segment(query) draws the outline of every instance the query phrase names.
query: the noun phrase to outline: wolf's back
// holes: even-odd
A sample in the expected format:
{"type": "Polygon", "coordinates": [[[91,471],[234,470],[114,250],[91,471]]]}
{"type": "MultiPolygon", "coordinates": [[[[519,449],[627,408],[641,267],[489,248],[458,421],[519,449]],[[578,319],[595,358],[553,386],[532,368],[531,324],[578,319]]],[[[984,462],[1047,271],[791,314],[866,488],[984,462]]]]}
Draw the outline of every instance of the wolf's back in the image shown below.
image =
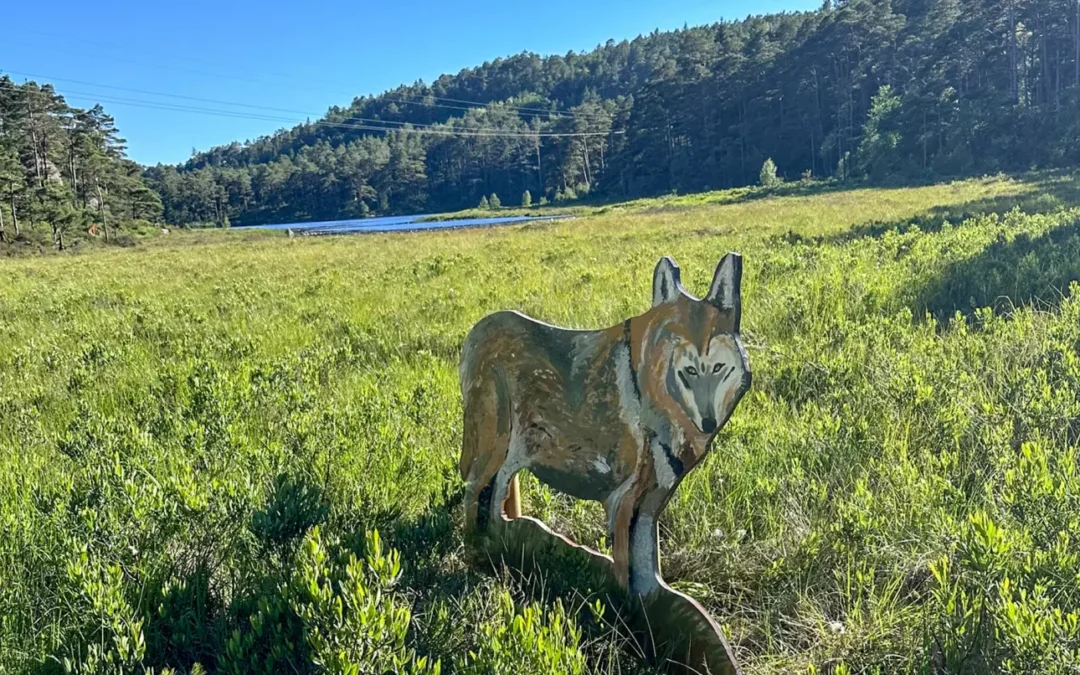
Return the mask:
{"type": "Polygon", "coordinates": [[[513,324],[522,319],[521,315],[514,312],[500,311],[484,317],[474,325],[464,340],[458,369],[463,396],[467,401],[469,394],[468,390],[484,375],[484,371],[489,369],[494,365],[491,350],[492,338],[508,339],[513,332],[513,324]]]}

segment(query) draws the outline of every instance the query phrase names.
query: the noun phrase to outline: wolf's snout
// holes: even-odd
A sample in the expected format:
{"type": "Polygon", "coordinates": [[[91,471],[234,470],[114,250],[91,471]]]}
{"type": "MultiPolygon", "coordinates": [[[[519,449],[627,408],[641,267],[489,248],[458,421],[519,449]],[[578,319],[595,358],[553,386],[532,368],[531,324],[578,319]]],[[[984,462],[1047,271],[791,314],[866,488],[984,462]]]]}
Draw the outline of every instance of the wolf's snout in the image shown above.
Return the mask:
{"type": "Polygon", "coordinates": [[[717,423],[715,418],[709,417],[707,418],[703,418],[701,424],[701,428],[704,433],[713,433],[717,427],[717,423]]]}

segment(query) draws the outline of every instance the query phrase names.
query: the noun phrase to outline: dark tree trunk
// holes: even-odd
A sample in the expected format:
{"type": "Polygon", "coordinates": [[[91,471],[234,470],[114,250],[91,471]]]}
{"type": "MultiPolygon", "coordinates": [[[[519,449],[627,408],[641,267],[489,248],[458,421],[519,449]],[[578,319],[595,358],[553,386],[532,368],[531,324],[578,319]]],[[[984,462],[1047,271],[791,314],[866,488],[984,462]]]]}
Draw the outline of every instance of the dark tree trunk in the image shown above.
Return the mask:
{"type": "Polygon", "coordinates": [[[14,190],[9,188],[10,192],[9,192],[12,216],[14,233],[16,238],[20,236],[20,231],[15,198],[14,190]]]}
{"type": "Polygon", "coordinates": [[[1019,104],[1020,100],[1019,95],[1018,69],[1019,68],[1016,39],[1016,24],[1014,0],[1008,0],[1006,7],[1006,28],[1008,31],[1008,48],[1010,64],[1010,97],[1014,106],[1019,104]]]}
{"type": "Polygon", "coordinates": [[[110,240],[107,212],[106,210],[104,196],[100,185],[98,185],[97,190],[100,214],[101,214],[103,229],[105,237],[107,244],[110,240]]]}

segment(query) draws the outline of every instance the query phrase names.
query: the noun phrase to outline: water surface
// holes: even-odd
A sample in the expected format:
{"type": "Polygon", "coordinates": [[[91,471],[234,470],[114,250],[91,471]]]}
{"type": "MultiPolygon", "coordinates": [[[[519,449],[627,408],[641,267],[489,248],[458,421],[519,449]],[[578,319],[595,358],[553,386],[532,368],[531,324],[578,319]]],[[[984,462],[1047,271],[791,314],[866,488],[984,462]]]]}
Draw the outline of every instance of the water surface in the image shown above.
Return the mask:
{"type": "Polygon", "coordinates": [[[349,234],[444,229],[501,225],[535,221],[553,220],[567,216],[514,216],[425,221],[424,218],[432,218],[431,214],[418,214],[420,215],[394,216],[341,220],[244,226],[249,228],[283,230],[290,229],[299,234],[311,235],[334,234],[349,234]]]}

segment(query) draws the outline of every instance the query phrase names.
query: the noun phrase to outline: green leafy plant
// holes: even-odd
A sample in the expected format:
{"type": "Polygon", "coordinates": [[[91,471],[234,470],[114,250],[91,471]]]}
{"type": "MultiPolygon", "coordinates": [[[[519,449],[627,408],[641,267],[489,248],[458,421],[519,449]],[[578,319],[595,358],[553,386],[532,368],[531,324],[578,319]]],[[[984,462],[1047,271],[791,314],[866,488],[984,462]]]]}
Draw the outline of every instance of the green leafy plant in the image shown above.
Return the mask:
{"type": "Polygon", "coordinates": [[[417,655],[405,645],[411,617],[408,605],[393,590],[401,571],[399,554],[392,549],[385,549],[377,530],[367,534],[365,557],[361,560],[355,554],[333,553],[334,546],[324,540],[316,527],[304,541],[291,579],[271,594],[260,599],[247,627],[236,629],[227,642],[225,670],[229,672],[276,672],[280,668],[290,668],[297,672],[329,672],[363,675],[390,672],[438,674],[440,663],[417,655]]]}
{"type": "Polygon", "coordinates": [[[307,481],[285,474],[281,474],[274,478],[274,484],[270,499],[265,508],[255,513],[252,517],[250,528],[257,538],[272,549],[281,552],[293,542],[304,535],[308,530],[323,521],[328,513],[328,507],[319,488],[307,481]]]}
{"type": "Polygon", "coordinates": [[[462,672],[482,675],[564,673],[576,675],[586,672],[587,664],[581,651],[582,632],[560,602],[548,611],[537,605],[527,605],[518,610],[509,594],[504,591],[496,596],[496,614],[479,625],[477,649],[458,659],[456,668],[462,672]]]}
{"type": "Polygon", "coordinates": [[[777,167],[771,158],[767,158],[763,164],[759,173],[759,185],[766,188],[773,188],[779,186],[783,181],[777,174],[777,167]]]}

